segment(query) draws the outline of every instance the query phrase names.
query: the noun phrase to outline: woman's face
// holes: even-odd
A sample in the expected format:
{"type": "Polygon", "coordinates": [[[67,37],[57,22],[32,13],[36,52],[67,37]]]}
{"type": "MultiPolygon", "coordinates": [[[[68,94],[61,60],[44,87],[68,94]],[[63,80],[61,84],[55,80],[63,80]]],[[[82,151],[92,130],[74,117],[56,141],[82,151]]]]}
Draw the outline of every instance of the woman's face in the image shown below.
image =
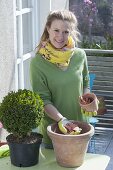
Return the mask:
{"type": "Polygon", "coordinates": [[[49,28],[47,28],[49,35],[49,39],[51,43],[54,47],[59,49],[65,46],[68,40],[68,36],[70,35],[70,31],[69,24],[67,21],[57,20],[58,19],[54,20],[51,24],[51,27],[49,28]]]}

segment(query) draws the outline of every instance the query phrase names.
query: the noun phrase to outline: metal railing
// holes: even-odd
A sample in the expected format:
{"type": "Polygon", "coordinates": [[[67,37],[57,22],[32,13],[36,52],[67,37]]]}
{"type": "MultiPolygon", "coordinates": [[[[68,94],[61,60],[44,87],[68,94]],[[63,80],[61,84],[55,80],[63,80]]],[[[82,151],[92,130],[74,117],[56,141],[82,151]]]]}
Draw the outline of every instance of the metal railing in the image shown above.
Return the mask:
{"type": "Polygon", "coordinates": [[[112,53],[113,55],[113,50],[107,50],[89,49],[84,49],[87,55],[88,63],[88,65],[90,73],[94,73],[96,75],[94,81],[93,87],[92,88],[92,92],[93,92],[98,96],[100,96],[104,98],[105,103],[107,110],[107,112],[106,113],[102,115],[98,115],[97,117],[99,121],[96,125],[96,127],[100,127],[113,129],[113,60],[112,53]],[[104,55],[104,56],[102,55],[103,53],[104,55]],[[110,58],[109,56],[110,53],[110,58]]]}

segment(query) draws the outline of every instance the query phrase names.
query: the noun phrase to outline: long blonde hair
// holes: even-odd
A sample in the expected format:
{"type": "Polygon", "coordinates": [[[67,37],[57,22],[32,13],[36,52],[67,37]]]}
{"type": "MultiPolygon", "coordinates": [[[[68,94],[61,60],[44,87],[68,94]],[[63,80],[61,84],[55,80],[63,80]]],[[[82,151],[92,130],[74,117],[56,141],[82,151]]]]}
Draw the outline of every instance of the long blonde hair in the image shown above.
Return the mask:
{"type": "Polygon", "coordinates": [[[49,35],[47,29],[47,27],[50,28],[53,21],[57,19],[58,20],[66,21],[69,22],[71,30],[71,35],[75,42],[75,45],[77,45],[77,43],[79,40],[80,32],[79,34],[78,27],[78,22],[76,17],[71,11],[67,10],[54,10],[56,11],[51,11],[48,16],[47,19],[44,30],[42,35],[38,46],[37,45],[37,50],[39,50],[42,45],[43,40],[44,41],[47,41],[49,39],[49,35]]]}

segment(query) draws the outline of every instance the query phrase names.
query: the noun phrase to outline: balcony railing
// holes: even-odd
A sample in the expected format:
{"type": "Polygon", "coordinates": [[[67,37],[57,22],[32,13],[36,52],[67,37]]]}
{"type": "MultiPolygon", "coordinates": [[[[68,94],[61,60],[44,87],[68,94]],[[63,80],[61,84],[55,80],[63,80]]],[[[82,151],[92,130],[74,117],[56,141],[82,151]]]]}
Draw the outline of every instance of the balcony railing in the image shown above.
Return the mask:
{"type": "Polygon", "coordinates": [[[99,120],[99,121],[96,126],[101,127],[109,128],[113,128],[113,50],[107,50],[89,49],[84,49],[87,55],[88,62],[89,72],[95,74],[95,77],[92,89],[92,93],[93,92],[98,96],[102,96],[104,99],[107,110],[107,112],[106,113],[102,115],[98,115],[97,117],[99,120]]]}

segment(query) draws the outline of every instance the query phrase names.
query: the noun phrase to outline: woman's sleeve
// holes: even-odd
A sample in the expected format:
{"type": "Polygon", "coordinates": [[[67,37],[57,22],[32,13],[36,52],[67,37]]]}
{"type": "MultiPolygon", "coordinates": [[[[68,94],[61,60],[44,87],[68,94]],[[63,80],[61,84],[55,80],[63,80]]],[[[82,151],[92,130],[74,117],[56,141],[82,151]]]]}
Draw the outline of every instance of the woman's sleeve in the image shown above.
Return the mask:
{"type": "Polygon", "coordinates": [[[39,94],[42,99],[44,103],[44,105],[53,103],[51,101],[51,92],[50,92],[48,87],[46,78],[43,73],[42,73],[40,68],[38,64],[37,65],[37,61],[35,61],[35,58],[33,58],[30,64],[30,78],[32,89],[33,91],[39,94]]]}

